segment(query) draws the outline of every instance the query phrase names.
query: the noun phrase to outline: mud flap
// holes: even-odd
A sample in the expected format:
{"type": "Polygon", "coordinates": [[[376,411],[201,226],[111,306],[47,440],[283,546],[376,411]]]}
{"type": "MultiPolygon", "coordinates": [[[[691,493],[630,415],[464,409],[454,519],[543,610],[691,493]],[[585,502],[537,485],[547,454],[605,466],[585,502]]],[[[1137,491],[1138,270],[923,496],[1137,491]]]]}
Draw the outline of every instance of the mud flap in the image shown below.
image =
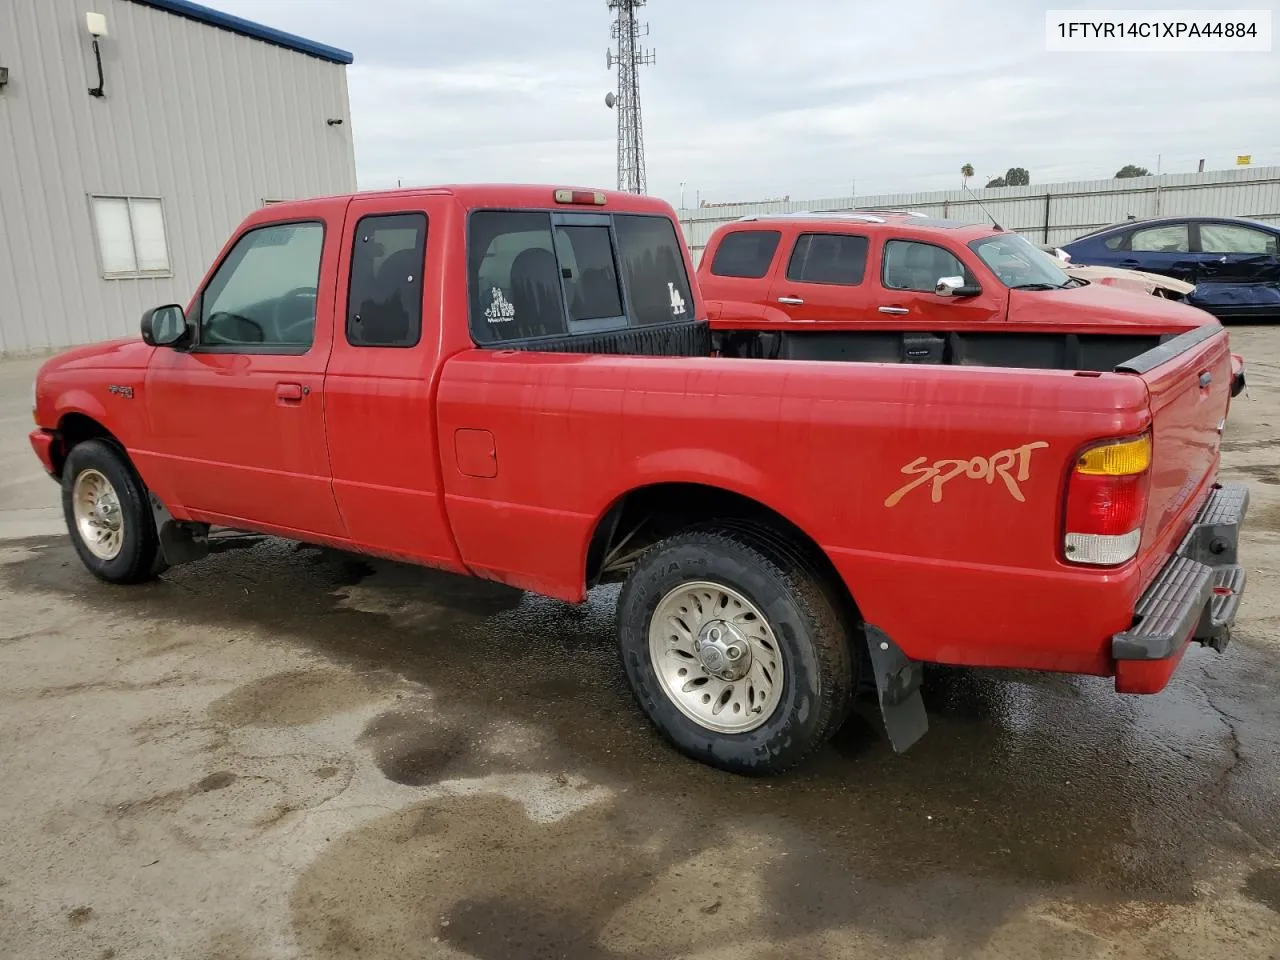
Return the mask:
{"type": "Polygon", "coordinates": [[[928,729],[927,717],[920,690],[923,677],[922,664],[909,658],[883,631],[869,624],[864,627],[882,715],[888,737],[895,752],[902,753],[915,743],[928,729]]]}
{"type": "Polygon", "coordinates": [[[190,523],[175,520],[164,505],[151,493],[149,497],[162,555],[167,563],[173,566],[201,559],[209,554],[208,533],[208,524],[190,523]]]}

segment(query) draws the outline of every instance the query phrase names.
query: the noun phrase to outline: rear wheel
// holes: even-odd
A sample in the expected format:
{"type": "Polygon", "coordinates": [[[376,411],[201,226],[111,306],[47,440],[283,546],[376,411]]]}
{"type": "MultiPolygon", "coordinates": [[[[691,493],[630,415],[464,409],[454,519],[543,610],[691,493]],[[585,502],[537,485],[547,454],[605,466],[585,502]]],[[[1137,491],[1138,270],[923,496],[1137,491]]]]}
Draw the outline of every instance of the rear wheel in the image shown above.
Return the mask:
{"type": "Polygon", "coordinates": [[[815,568],[780,538],[736,527],[691,531],[658,543],[637,561],[619,599],[619,642],[628,679],[641,707],[666,738],[687,755],[723,769],[744,774],[772,774],[794,766],[819,748],[844,720],[855,681],[855,658],[850,656],[848,624],[815,568]]]}
{"type": "Polygon", "coordinates": [[[62,474],[62,497],[64,514],[72,542],[83,563],[97,577],[111,583],[137,583],[151,578],[163,568],[154,522],[145,490],[125,456],[111,442],[95,439],[78,444],[69,452],[62,474]]]}

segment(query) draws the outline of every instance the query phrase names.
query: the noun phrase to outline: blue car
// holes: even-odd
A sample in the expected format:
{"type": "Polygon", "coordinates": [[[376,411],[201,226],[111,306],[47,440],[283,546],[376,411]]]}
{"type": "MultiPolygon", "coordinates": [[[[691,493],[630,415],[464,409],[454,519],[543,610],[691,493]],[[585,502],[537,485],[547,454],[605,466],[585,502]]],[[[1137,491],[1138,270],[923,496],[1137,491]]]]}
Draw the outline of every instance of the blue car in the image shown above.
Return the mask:
{"type": "Polygon", "coordinates": [[[1187,302],[1223,319],[1249,319],[1280,318],[1280,226],[1247,219],[1204,217],[1171,217],[1127,222],[1096,230],[1063,246],[1073,263],[1126,268],[1166,275],[1196,285],[1187,302]]]}

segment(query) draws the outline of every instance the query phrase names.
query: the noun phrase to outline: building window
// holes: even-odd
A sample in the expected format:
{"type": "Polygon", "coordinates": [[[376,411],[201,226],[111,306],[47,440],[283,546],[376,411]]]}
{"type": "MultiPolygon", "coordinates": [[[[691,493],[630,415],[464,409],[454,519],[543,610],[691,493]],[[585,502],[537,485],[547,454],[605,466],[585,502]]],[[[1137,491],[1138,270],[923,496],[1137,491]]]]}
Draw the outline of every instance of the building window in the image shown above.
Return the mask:
{"type": "Polygon", "coordinates": [[[162,205],[158,198],[107,196],[91,196],[90,201],[103,277],[110,279],[165,276],[172,275],[162,205]]]}

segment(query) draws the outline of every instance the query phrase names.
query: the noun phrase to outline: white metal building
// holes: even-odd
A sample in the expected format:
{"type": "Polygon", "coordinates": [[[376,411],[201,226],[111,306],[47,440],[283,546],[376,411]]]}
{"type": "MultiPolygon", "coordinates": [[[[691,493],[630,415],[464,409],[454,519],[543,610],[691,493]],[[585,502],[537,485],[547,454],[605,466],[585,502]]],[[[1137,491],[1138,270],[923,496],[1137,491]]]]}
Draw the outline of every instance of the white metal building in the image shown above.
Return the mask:
{"type": "Polygon", "coordinates": [[[354,191],[356,184],[346,73],[352,54],[181,0],[0,0],[0,354],[20,354],[135,333],[143,309],[170,302],[185,303],[234,226],[251,210],[269,201],[354,191]]]}
{"type": "Polygon", "coordinates": [[[744,216],[875,207],[915,210],[928,215],[975,223],[986,221],[988,212],[1004,227],[1018,231],[1039,242],[1063,244],[1093,229],[1133,218],[1190,215],[1245,217],[1266,221],[1280,221],[1280,167],[1249,167],[1230,170],[1118,179],[1065,182],[1014,187],[820,199],[808,201],[776,201],[727,205],[708,205],[680,211],[681,222],[696,261],[716,227],[744,216]]]}

